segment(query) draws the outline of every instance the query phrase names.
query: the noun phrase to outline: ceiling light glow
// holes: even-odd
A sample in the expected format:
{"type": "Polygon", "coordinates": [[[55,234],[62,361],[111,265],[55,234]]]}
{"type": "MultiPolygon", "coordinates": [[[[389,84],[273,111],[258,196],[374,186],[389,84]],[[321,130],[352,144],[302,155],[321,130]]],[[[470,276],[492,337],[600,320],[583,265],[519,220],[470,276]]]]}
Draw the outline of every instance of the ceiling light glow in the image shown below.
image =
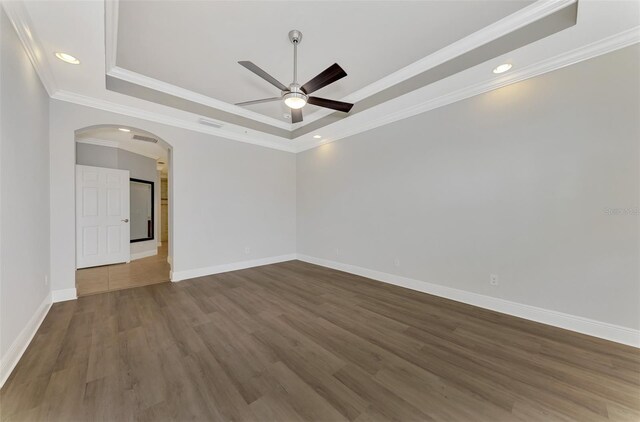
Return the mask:
{"type": "Polygon", "coordinates": [[[124,132],[130,132],[130,129],[124,128],[120,128],[117,130],[124,132]]]}
{"type": "Polygon", "coordinates": [[[507,63],[497,66],[493,71],[493,73],[498,74],[504,73],[512,68],[512,64],[508,63],[507,63]]]}
{"type": "Polygon", "coordinates": [[[300,109],[306,105],[306,101],[304,99],[295,97],[293,97],[285,99],[285,104],[289,107],[293,109],[300,109]]]}
{"type": "Polygon", "coordinates": [[[321,135],[314,135],[313,138],[317,139],[321,139],[321,135]]]}
{"type": "Polygon", "coordinates": [[[56,52],[55,55],[57,58],[67,63],[72,64],[80,64],[80,60],[75,57],[69,54],[62,52],[56,52]]]}
{"type": "Polygon", "coordinates": [[[283,98],[286,105],[292,109],[300,109],[306,105],[307,100],[307,96],[299,92],[290,92],[285,94],[283,98]]]}

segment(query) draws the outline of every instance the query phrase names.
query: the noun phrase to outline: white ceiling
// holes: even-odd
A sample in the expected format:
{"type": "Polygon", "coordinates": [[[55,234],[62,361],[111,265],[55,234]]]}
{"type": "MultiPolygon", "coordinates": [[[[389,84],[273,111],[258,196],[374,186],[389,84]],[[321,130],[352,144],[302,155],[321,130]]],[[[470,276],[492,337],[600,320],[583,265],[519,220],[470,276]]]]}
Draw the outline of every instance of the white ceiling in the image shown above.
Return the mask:
{"type": "MultiPolygon", "coordinates": [[[[157,122],[287,151],[298,152],[325,142],[330,142],[451,103],[474,95],[566,66],[640,41],[640,1],[622,1],[579,0],[577,25],[436,82],[321,128],[321,139],[313,139],[314,132],[291,139],[250,129],[244,126],[227,122],[220,129],[199,124],[200,115],[106,90],[105,75],[114,72],[106,46],[113,42],[105,34],[109,34],[109,10],[119,3],[96,1],[20,1],[2,2],[50,95],[54,98],[157,122]],[[82,62],[76,66],[66,64],[54,58],[54,51],[64,51],[77,56],[82,62]],[[508,61],[514,65],[511,71],[498,76],[491,73],[493,66],[508,61]]],[[[370,95],[529,23],[575,0],[540,0],[433,53],[423,57],[403,69],[383,77],[348,97],[355,102],[370,95]]],[[[278,77],[286,77],[290,59],[290,47],[285,36],[291,25],[285,22],[286,14],[279,19],[284,35],[276,28],[264,43],[268,48],[260,46],[261,32],[247,35],[250,46],[240,47],[231,34],[223,34],[218,42],[227,47],[233,75],[251,82],[257,96],[260,89],[269,91],[269,85],[234,63],[239,59],[252,60],[278,77]],[[284,63],[268,61],[274,53],[287,58],[284,63]],[[231,57],[243,50],[242,56],[231,57]]],[[[351,65],[347,60],[360,54],[363,46],[342,41],[340,37],[313,35],[317,28],[295,25],[306,32],[300,54],[301,65],[308,66],[305,72],[312,74],[324,68],[323,60],[341,63],[350,75],[332,89],[354,90],[358,88],[346,83],[361,83],[364,77],[373,78],[363,63],[351,65]],[[325,56],[316,63],[311,62],[321,51],[325,56]],[[313,47],[320,42],[324,47],[313,47]]],[[[269,123],[285,129],[292,127],[281,118],[277,120],[237,107],[200,95],[190,100],[269,123]]],[[[125,79],[169,93],[182,95],[178,87],[132,71],[125,79]]],[[[423,40],[409,39],[399,45],[396,59],[410,61],[423,45],[423,40]]],[[[171,55],[152,42],[140,53],[143,60],[169,60],[171,55]]],[[[441,18],[447,25],[438,33],[428,34],[427,40],[437,37],[439,43],[454,37],[448,32],[457,30],[456,21],[441,18]]],[[[366,28],[368,24],[357,16],[350,16],[350,25],[331,28],[335,31],[345,31],[351,28],[366,28]]],[[[418,7],[417,2],[380,2],[391,8],[418,7]]],[[[193,83],[216,86],[215,71],[193,83]]],[[[328,12],[344,3],[321,2],[328,12]]],[[[174,69],[174,73],[191,74],[188,66],[174,69]]],[[[386,66],[386,52],[378,55],[377,61],[386,66]]],[[[201,2],[204,11],[217,3],[201,2]]],[[[305,125],[314,121],[305,112],[305,125]]],[[[403,65],[397,61],[387,71],[403,65]]],[[[202,72],[203,66],[191,66],[202,72]]],[[[129,6],[121,2],[119,6],[125,9],[129,6]]],[[[318,119],[325,111],[315,113],[318,119]]],[[[427,47],[438,48],[435,42],[427,47]]],[[[290,2],[303,5],[308,2],[290,2]]],[[[383,27],[393,22],[385,21],[383,27]]],[[[317,17],[314,22],[323,23],[317,17]]]]}
{"type": "MultiPolygon", "coordinates": [[[[286,85],[293,81],[293,47],[286,36],[291,28],[303,31],[303,40],[298,49],[298,78],[301,85],[335,62],[345,69],[347,77],[317,92],[316,96],[340,99],[526,6],[532,2],[495,0],[473,1],[355,1],[308,1],[302,2],[280,1],[215,1],[124,1],[119,4],[116,66],[123,68],[232,104],[243,101],[278,96],[277,89],[236,63],[240,60],[252,61],[286,85]]],[[[255,111],[283,121],[288,109],[280,102],[248,106],[255,111]]],[[[317,108],[305,107],[305,115],[309,116],[317,108]]]]}

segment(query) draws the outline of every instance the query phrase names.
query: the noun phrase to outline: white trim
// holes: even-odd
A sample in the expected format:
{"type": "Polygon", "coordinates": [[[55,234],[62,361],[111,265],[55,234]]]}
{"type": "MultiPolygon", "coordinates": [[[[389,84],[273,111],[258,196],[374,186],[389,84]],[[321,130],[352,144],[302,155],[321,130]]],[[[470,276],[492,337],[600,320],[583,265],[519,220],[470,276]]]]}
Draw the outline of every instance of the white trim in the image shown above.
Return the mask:
{"type": "MultiPolygon", "coordinates": [[[[352,93],[340,100],[355,103],[443,63],[510,33],[560,10],[576,2],[578,0],[558,0],[548,1],[542,0],[533,3],[459,40],[380,79],[359,90],[352,93]]],[[[328,115],[334,112],[321,109],[305,117],[303,126],[328,115]]]]}
{"type": "Polygon", "coordinates": [[[64,301],[73,300],[77,299],[76,288],[71,288],[67,289],[53,290],[52,293],[52,299],[53,303],[63,302],[64,301]]]}
{"type": "MultiPolygon", "coordinates": [[[[493,78],[388,114],[381,118],[372,117],[364,123],[368,110],[357,114],[361,119],[348,119],[341,121],[342,129],[320,141],[308,139],[308,133],[293,140],[282,137],[260,133],[228,130],[232,127],[243,128],[237,125],[226,124],[227,130],[206,126],[197,122],[201,115],[193,114],[193,119],[182,117],[174,117],[163,114],[57,89],[50,63],[43,51],[32,29],[30,38],[25,28],[31,28],[29,16],[22,1],[1,2],[24,47],[49,94],[52,98],[172,126],[283,151],[297,153],[437,108],[585,60],[640,42],[640,26],[631,29],[515,71],[497,79],[493,78]]],[[[542,18],[575,2],[576,0],[540,0],[426,57],[343,98],[347,101],[355,101],[373,94],[450,59],[542,18]]],[[[127,78],[134,82],[180,96],[181,89],[114,66],[117,31],[117,2],[109,1],[105,10],[108,40],[107,45],[106,69],[116,77],[127,78]]],[[[248,110],[189,91],[189,98],[200,103],[212,101],[234,113],[249,113],[254,120],[259,119],[248,110]]],[[[306,115],[304,125],[313,122],[323,111],[306,115]]],[[[277,121],[282,127],[290,129],[300,125],[292,125],[255,113],[265,119],[277,121]]],[[[384,106],[387,102],[375,107],[384,106]]]]}
{"type": "MultiPolygon", "coordinates": [[[[357,102],[449,60],[523,27],[562,9],[576,2],[578,0],[539,0],[443,48],[344,97],[341,101],[357,102]]],[[[280,128],[291,130],[304,126],[332,113],[334,111],[320,110],[305,117],[304,122],[295,125],[281,121],[247,109],[201,94],[125,69],[116,66],[115,55],[117,40],[117,18],[109,17],[111,11],[107,10],[107,17],[105,21],[107,38],[107,75],[132,83],[205,105],[280,128]]]]}
{"type": "Polygon", "coordinates": [[[29,58],[49,96],[52,96],[57,90],[57,84],[47,58],[47,54],[54,54],[51,52],[46,52],[38,41],[32,24],[27,11],[23,3],[18,1],[3,1],[2,5],[16,32],[24,48],[25,52],[29,58]]]}
{"type": "MultiPolygon", "coordinates": [[[[640,42],[640,26],[638,26],[598,41],[514,71],[498,79],[492,78],[480,83],[469,86],[400,110],[394,113],[390,113],[381,119],[373,120],[357,125],[349,125],[338,134],[329,139],[299,143],[296,153],[317,147],[326,143],[331,142],[404,119],[478,95],[497,89],[593,58],[631,45],[640,42]]],[[[294,139],[296,141],[308,136],[306,134],[294,139]]]]}
{"type": "Polygon", "coordinates": [[[170,126],[182,128],[215,136],[288,152],[294,152],[294,146],[285,142],[290,143],[290,139],[278,138],[282,141],[275,142],[262,139],[263,134],[259,134],[260,137],[244,136],[243,134],[227,131],[197,123],[198,116],[194,115],[194,121],[170,116],[141,109],[136,107],[123,105],[109,101],[62,90],[58,90],[51,97],[57,100],[64,101],[136,118],[163,124],[170,126]]]}
{"type": "Polygon", "coordinates": [[[295,260],[297,255],[295,253],[285,255],[263,258],[213,266],[181,271],[171,272],[171,281],[175,282],[198,277],[238,270],[288,261],[295,260]]]}
{"type": "Polygon", "coordinates": [[[119,0],[112,0],[110,1],[105,1],[105,68],[108,72],[116,64],[117,50],[118,19],[119,15],[119,0]]]}
{"type": "Polygon", "coordinates": [[[131,254],[131,261],[140,259],[153,256],[156,256],[158,253],[156,248],[152,249],[154,250],[145,251],[131,254]]]}
{"type": "Polygon", "coordinates": [[[581,333],[640,348],[640,331],[620,326],[560,312],[527,305],[445,286],[369,269],[349,264],[298,254],[297,259],[306,262],[338,270],[414,290],[457,301],[502,313],[581,333]]]}
{"type": "Polygon", "coordinates": [[[32,317],[13,342],[5,354],[0,360],[0,388],[2,387],[22,356],[35,335],[47,314],[52,304],[52,295],[48,293],[32,317]]]}
{"type": "MultiPolygon", "coordinates": [[[[232,104],[192,91],[146,76],[132,71],[114,66],[107,71],[107,75],[128,82],[181,98],[239,116],[270,125],[271,126],[287,130],[292,130],[293,125],[239,106],[232,104]]],[[[222,125],[229,124],[221,121],[222,125]]]]}

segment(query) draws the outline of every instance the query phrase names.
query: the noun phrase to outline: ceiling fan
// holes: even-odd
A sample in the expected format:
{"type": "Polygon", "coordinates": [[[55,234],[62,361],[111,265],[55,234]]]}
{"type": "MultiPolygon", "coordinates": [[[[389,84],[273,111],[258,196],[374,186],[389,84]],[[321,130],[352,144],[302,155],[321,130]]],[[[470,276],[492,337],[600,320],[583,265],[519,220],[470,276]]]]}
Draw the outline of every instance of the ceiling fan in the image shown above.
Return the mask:
{"type": "Polygon", "coordinates": [[[297,123],[303,121],[302,110],[306,103],[347,113],[351,110],[354,104],[317,97],[308,95],[346,76],[346,72],[336,63],[332,65],[303,85],[299,85],[297,79],[297,48],[302,39],[302,33],[296,29],[289,32],[289,39],[294,47],[293,82],[287,87],[256,65],[249,61],[239,61],[238,63],[252,72],[281,90],[281,96],[237,103],[236,105],[241,106],[278,101],[283,101],[291,110],[291,115],[292,123],[297,123]]]}

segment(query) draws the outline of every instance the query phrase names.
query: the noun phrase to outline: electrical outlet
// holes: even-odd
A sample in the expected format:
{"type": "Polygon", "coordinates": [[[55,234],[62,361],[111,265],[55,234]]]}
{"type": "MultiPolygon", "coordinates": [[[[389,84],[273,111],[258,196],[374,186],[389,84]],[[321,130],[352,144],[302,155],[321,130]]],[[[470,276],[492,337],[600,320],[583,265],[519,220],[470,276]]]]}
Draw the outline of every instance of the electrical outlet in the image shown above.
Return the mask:
{"type": "Polygon", "coordinates": [[[400,260],[399,258],[395,258],[394,260],[394,264],[396,267],[400,267],[400,260]]]}
{"type": "Polygon", "coordinates": [[[244,248],[244,253],[248,255],[249,254],[251,253],[251,248],[247,246],[247,247],[244,248]]]}
{"type": "Polygon", "coordinates": [[[491,285],[495,286],[499,285],[499,278],[497,274],[491,274],[490,277],[490,281],[489,281],[491,285]]]}

